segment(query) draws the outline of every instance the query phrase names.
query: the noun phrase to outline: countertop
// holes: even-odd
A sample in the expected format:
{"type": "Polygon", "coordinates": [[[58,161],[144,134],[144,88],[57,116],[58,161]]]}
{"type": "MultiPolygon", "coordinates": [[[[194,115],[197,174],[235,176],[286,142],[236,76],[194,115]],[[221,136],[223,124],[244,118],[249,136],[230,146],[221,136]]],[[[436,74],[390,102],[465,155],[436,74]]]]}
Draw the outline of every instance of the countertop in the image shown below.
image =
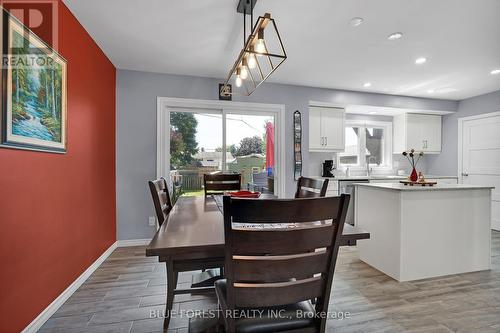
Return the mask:
{"type": "MultiPolygon", "coordinates": [[[[347,176],[330,177],[326,177],[314,176],[311,178],[324,179],[328,179],[332,181],[336,180],[345,181],[368,180],[403,180],[408,178],[408,176],[390,175],[373,175],[369,176],[353,176],[345,177],[347,176]]],[[[426,179],[457,179],[457,176],[453,176],[445,175],[447,176],[429,175],[424,175],[426,179]]]]}
{"type": "Polygon", "coordinates": [[[414,186],[404,185],[400,183],[356,183],[353,185],[363,187],[370,187],[380,189],[392,190],[403,191],[428,191],[451,190],[464,190],[487,189],[494,189],[494,186],[465,185],[467,184],[439,184],[432,186],[414,186]]]}

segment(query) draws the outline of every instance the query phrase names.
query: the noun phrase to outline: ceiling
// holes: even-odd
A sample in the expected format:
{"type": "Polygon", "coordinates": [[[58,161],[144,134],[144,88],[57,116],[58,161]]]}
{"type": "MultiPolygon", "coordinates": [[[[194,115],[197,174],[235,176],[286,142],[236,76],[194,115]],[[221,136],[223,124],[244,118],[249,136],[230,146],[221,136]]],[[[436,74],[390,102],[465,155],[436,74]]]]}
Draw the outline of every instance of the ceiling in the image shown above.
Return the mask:
{"type": "MultiPolygon", "coordinates": [[[[254,13],[258,15],[269,11],[275,19],[289,57],[270,78],[271,82],[317,87],[354,90],[413,96],[459,100],[500,89],[500,74],[490,75],[491,70],[500,68],[500,0],[313,0],[258,0],[254,13]],[[363,17],[364,23],[354,28],[349,23],[352,17],[363,17]],[[395,31],[404,33],[402,39],[391,41],[386,37],[395,31]],[[420,65],[414,64],[417,57],[427,57],[427,63],[420,65]],[[367,88],[362,85],[369,81],[372,85],[367,88]]],[[[202,1],[198,0],[63,0],[117,68],[208,77],[225,78],[243,43],[242,15],[236,12],[237,0],[202,1]]]]}

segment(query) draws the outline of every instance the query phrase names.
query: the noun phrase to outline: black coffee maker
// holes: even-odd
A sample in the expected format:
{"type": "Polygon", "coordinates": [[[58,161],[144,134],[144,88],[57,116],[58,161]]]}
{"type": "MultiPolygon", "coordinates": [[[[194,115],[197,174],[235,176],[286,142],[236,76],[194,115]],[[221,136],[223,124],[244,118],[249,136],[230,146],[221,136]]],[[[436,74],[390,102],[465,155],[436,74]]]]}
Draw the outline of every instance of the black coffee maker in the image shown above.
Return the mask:
{"type": "Polygon", "coordinates": [[[322,164],[322,177],[334,177],[333,172],[334,168],[335,170],[334,161],[332,160],[325,160],[322,164]]]}

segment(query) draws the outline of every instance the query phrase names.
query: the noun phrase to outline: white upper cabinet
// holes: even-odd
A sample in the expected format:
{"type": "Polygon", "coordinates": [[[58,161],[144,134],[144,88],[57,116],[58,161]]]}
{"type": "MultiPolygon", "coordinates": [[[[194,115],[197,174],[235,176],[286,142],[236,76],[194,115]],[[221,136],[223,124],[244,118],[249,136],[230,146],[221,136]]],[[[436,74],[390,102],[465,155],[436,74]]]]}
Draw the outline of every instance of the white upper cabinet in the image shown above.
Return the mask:
{"type": "Polygon", "coordinates": [[[310,107],[309,112],[309,150],[312,151],[337,152],[346,150],[344,142],[345,138],[345,110],[341,108],[321,107],[310,107]]]}
{"type": "Polygon", "coordinates": [[[415,114],[407,114],[409,113],[400,115],[394,117],[393,129],[394,135],[394,153],[399,153],[411,149],[428,153],[441,153],[441,135],[442,121],[441,116],[437,115],[415,114]]]}
{"type": "Polygon", "coordinates": [[[310,108],[309,113],[309,148],[310,150],[314,148],[317,149],[320,147],[323,147],[323,138],[320,133],[321,133],[321,110],[310,108]]]}

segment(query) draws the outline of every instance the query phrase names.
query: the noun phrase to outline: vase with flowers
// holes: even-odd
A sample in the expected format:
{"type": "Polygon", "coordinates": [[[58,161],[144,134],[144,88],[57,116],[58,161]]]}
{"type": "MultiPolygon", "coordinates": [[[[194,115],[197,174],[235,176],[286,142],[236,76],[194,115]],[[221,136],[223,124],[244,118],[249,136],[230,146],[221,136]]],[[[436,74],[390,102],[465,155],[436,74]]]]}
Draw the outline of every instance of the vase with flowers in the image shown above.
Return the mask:
{"type": "Polygon", "coordinates": [[[416,166],[417,166],[420,159],[423,155],[425,153],[421,152],[416,154],[414,149],[412,149],[408,152],[405,151],[401,154],[408,159],[412,168],[412,171],[409,177],[410,181],[415,182],[418,180],[418,174],[416,170],[416,166]],[[416,159],[414,158],[417,157],[416,159]]]}

